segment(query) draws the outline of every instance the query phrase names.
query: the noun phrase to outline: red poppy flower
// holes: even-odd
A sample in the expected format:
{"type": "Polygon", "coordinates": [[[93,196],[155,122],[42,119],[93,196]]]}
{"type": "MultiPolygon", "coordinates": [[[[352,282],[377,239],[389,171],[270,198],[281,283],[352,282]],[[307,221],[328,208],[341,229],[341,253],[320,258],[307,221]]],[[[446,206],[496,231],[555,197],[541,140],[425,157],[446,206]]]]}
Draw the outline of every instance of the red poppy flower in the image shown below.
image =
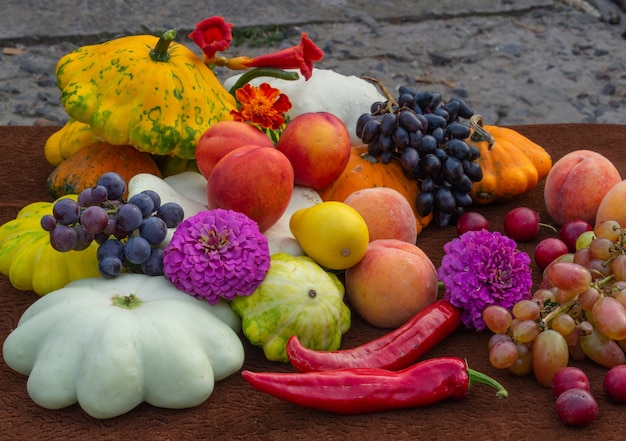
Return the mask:
{"type": "Polygon", "coordinates": [[[236,97],[240,105],[240,109],[230,111],[236,121],[243,121],[256,124],[266,129],[277,130],[285,123],[285,118],[284,113],[291,109],[292,105],[288,97],[277,89],[272,87],[267,83],[262,83],[257,88],[248,83],[236,90],[236,97]]]}
{"type": "Polygon", "coordinates": [[[214,59],[217,52],[228,49],[232,40],[232,30],[233,24],[225,22],[224,18],[220,16],[213,16],[203,20],[196,25],[196,29],[188,35],[203,52],[206,62],[210,62],[214,59]]]}

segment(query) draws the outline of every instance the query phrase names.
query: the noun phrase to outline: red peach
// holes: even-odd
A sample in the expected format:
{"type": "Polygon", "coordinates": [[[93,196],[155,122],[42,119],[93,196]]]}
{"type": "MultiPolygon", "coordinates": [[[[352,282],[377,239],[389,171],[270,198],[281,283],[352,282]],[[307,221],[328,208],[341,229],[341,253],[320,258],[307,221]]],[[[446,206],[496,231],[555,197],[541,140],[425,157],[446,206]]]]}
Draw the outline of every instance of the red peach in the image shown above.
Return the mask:
{"type": "Polygon", "coordinates": [[[320,190],[328,186],[340,176],[348,163],[351,153],[351,142],[349,133],[344,123],[336,116],[327,112],[312,112],[302,114],[291,120],[286,126],[277,143],[276,148],[288,157],[294,169],[294,179],[296,184],[320,190]]]}
{"type": "Polygon", "coordinates": [[[438,291],[438,278],[435,266],[425,253],[416,245],[396,239],[378,239],[370,243],[365,255],[359,263],[346,270],[345,277],[346,296],[354,310],[369,324],[382,328],[397,328],[414,315],[436,300],[438,291]]]}
{"type": "Polygon", "coordinates": [[[239,147],[246,145],[254,145],[266,147],[274,147],[273,143],[267,135],[255,127],[247,123],[240,121],[220,121],[207,129],[202,135],[198,142],[196,149],[196,163],[200,171],[207,180],[211,172],[219,160],[227,153],[239,147]]]}
{"type": "Polygon", "coordinates": [[[397,190],[387,187],[375,187],[355,191],[343,201],[359,212],[367,224],[371,241],[379,239],[396,239],[415,244],[417,239],[417,229],[414,212],[408,200],[397,190]]]}
{"type": "Polygon", "coordinates": [[[216,164],[207,181],[207,191],[208,207],[213,208],[229,209],[243,213],[258,223],[260,229],[262,233],[276,223],[287,209],[292,195],[294,186],[292,166],[287,158],[280,152],[273,147],[243,146],[228,153],[216,164]]]}
{"type": "Polygon", "coordinates": [[[597,152],[587,150],[578,150],[566,154],[555,163],[547,176],[544,189],[544,198],[547,211],[557,225],[562,225],[571,220],[581,219],[591,224],[595,222],[598,209],[603,198],[612,187],[622,180],[619,172],[611,161],[597,152]]]}

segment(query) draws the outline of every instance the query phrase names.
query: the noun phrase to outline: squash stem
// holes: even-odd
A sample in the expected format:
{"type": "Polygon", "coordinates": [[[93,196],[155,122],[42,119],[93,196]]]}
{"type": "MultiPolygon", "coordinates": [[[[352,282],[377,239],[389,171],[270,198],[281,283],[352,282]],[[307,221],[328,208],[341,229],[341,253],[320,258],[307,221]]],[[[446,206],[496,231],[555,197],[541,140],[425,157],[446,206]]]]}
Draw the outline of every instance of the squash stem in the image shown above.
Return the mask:
{"type": "Polygon", "coordinates": [[[112,305],[125,309],[131,310],[137,308],[144,302],[134,294],[129,295],[116,295],[112,297],[112,305]]]}
{"type": "Polygon", "coordinates": [[[153,49],[150,52],[150,56],[152,60],[164,62],[168,60],[170,56],[168,50],[171,42],[175,39],[177,31],[171,28],[170,30],[164,32],[153,49]]]}
{"type": "Polygon", "coordinates": [[[287,71],[281,69],[275,68],[260,67],[251,69],[242,74],[228,92],[232,95],[235,96],[237,90],[255,78],[265,76],[291,81],[299,79],[299,75],[297,72],[287,71]]]}
{"type": "Polygon", "coordinates": [[[471,130],[473,128],[473,132],[471,136],[471,140],[475,142],[479,142],[488,141],[488,148],[490,151],[495,142],[495,139],[491,133],[484,129],[483,124],[483,117],[478,114],[473,114],[469,121],[471,130]]]}

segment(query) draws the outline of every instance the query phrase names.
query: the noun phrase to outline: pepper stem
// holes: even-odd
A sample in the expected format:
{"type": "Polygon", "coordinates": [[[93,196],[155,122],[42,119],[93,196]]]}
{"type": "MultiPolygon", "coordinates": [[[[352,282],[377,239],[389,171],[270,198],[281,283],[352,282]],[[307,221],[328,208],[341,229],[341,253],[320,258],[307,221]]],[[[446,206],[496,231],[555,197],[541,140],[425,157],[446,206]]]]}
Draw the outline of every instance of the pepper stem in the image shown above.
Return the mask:
{"type": "Polygon", "coordinates": [[[171,42],[175,39],[177,33],[175,29],[171,29],[164,32],[153,49],[150,52],[150,56],[152,60],[164,62],[168,60],[170,56],[168,52],[169,47],[171,42]]]}
{"type": "Polygon", "coordinates": [[[236,91],[255,78],[264,76],[267,77],[272,77],[280,79],[293,81],[299,79],[299,73],[287,71],[280,69],[263,67],[261,68],[255,68],[248,70],[241,75],[229,91],[231,95],[235,96],[236,91]]]}
{"type": "Polygon", "coordinates": [[[475,383],[480,383],[488,385],[495,388],[497,391],[496,396],[501,399],[508,397],[508,392],[498,381],[487,375],[478,371],[472,369],[466,366],[467,371],[469,375],[470,383],[470,387],[475,383]]]}

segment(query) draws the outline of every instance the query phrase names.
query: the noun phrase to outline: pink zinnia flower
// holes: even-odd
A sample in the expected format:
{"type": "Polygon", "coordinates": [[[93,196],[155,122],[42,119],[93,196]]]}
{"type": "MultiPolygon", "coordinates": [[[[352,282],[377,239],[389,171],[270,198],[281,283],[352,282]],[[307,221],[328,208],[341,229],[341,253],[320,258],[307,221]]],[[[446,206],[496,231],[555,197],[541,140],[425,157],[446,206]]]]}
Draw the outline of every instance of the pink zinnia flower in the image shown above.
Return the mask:
{"type": "Polygon", "coordinates": [[[244,214],[230,210],[215,209],[201,212],[185,220],[177,227],[169,244],[164,251],[163,266],[165,277],[179,289],[198,298],[203,298],[212,304],[218,303],[221,297],[230,301],[236,296],[250,295],[261,283],[269,269],[270,263],[269,246],[266,238],[260,231],[257,224],[244,214]]]}
{"type": "Polygon", "coordinates": [[[482,312],[488,306],[493,304],[502,306],[509,310],[520,300],[530,298],[532,283],[532,273],[528,254],[517,249],[515,241],[497,232],[482,231],[468,231],[444,245],[445,254],[438,272],[439,279],[445,286],[445,298],[452,304],[463,309],[462,321],[468,329],[474,328],[479,331],[485,329],[486,326],[482,318],[482,312]]]}

